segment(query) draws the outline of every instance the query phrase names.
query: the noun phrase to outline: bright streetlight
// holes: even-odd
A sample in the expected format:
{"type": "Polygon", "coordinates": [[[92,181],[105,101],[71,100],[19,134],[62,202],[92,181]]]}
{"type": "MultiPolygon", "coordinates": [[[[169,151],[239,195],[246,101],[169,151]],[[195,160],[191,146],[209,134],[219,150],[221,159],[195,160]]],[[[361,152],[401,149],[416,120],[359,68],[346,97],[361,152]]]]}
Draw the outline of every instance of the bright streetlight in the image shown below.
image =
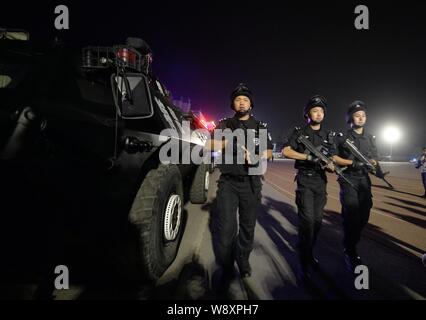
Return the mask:
{"type": "Polygon", "coordinates": [[[384,138],[390,145],[390,153],[389,157],[390,159],[392,158],[393,146],[394,143],[398,142],[401,137],[401,132],[398,128],[393,126],[386,127],[383,133],[384,138]]]}

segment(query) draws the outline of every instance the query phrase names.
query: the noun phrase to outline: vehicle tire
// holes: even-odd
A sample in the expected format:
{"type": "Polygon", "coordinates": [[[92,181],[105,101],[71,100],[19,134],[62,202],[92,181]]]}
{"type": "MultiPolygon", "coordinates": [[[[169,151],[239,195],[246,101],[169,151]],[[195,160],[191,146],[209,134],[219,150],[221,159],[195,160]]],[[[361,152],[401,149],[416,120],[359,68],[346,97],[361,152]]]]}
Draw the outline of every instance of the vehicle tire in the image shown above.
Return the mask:
{"type": "Polygon", "coordinates": [[[180,172],[177,166],[173,165],[161,165],[156,169],[151,170],[146,176],[134,200],[129,216],[130,225],[135,226],[137,246],[136,244],[137,264],[143,273],[142,277],[152,281],[157,280],[173,262],[176,256],[184,227],[183,192],[182,180],[180,172]]]}
{"type": "Polygon", "coordinates": [[[196,204],[204,204],[207,200],[208,191],[209,185],[210,173],[209,166],[205,164],[200,164],[196,170],[192,183],[190,191],[190,199],[191,203],[196,204]]]}

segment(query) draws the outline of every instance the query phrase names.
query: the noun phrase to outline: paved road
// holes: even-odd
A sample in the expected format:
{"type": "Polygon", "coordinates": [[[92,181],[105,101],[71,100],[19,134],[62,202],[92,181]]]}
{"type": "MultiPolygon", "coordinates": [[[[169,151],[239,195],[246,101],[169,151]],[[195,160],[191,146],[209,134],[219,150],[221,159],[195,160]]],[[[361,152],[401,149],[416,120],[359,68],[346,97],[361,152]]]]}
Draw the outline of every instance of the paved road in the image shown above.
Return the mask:
{"type": "MultiPolygon", "coordinates": [[[[321,271],[315,274],[311,283],[303,284],[298,281],[299,268],[295,248],[297,237],[297,210],[294,203],[294,188],[295,190],[293,163],[289,161],[279,161],[269,164],[263,191],[262,205],[259,211],[255,237],[255,246],[251,259],[254,271],[252,277],[243,283],[232,283],[230,296],[239,299],[422,299],[426,298],[426,267],[422,265],[421,257],[426,251],[426,200],[417,196],[423,193],[422,186],[418,172],[408,164],[383,164],[384,169],[393,171],[389,176],[389,180],[396,188],[395,192],[384,188],[381,181],[373,178],[374,206],[369,224],[364,233],[359,250],[369,268],[370,278],[370,289],[359,291],[354,288],[354,276],[346,270],[343,261],[341,241],[342,237],[340,214],[339,191],[335,176],[329,175],[328,194],[329,194],[323,228],[316,249],[316,253],[322,265],[321,271]]],[[[211,214],[208,232],[204,233],[204,237],[195,259],[207,278],[208,289],[205,296],[213,299],[219,271],[214,258],[214,234],[212,235],[215,207],[215,188],[213,184],[210,196],[211,214]]],[[[194,287],[200,292],[201,285],[194,280],[194,287]]]]}
{"type": "MultiPolygon", "coordinates": [[[[384,183],[380,180],[372,176],[374,202],[368,231],[374,232],[376,236],[380,235],[391,240],[394,244],[415,255],[420,256],[426,252],[426,235],[425,231],[426,223],[426,200],[419,197],[423,193],[423,189],[418,171],[409,164],[401,163],[385,163],[382,169],[391,171],[387,179],[396,187],[394,191],[387,189],[384,183]]],[[[294,171],[290,162],[285,161],[268,165],[267,180],[270,185],[284,195],[294,200],[294,189],[295,185],[293,182],[294,171]]],[[[339,214],[340,210],[339,193],[339,187],[334,175],[328,175],[328,202],[326,208],[328,214],[339,214]]]]}
{"type": "MultiPolygon", "coordinates": [[[[277,161],[269,164],[263,190],[262,204],[258,213],[254,250],[251,257],[253,276],[242,283],[237,277],[232,283],[227,295],[219,294],[217,288],[220,284],[220,271],[215,260],[214,221],[216,209],[216,181],[220,172],[215,172],[211,180],[208,202],[204,206],[187,204],[188,217],[183,239],[176,259],[156,285],[136,288],[131,291],[114,287],[89,288],[82,284],[71,283],[71,290],[55,292],[56,299],[219,299],[227,298],[236,299],[424,299],[426,295],[426,267],[422,265],[420,257],[426,252],[426,200],[417,196],[423,193],[419,173],[409,164],[397,163],[383,164],[384,169],[393,171],[388,179],[396,188],[395,192],[386,189],[381,181],[373,178],[374,206],[369,224],[364,233],[359,250],[369,270],[369,290],[358,291],[354,287],[354,275],[346,271],[343,261],[341,241],[342,237],[338,188],[335,176],[329,175],[328,192],[329,196],[323,226],[315,252],[322,265],[321,271],[314,274],[311,283],[302,283],[298,280],[299,266],[295,249],[297,238],[297,210],[294,203],[294,171],[292,161],[277,161]]],[[[36,284],[13,285],[0,285],[0,298],[30,298],[36,284]]]]}

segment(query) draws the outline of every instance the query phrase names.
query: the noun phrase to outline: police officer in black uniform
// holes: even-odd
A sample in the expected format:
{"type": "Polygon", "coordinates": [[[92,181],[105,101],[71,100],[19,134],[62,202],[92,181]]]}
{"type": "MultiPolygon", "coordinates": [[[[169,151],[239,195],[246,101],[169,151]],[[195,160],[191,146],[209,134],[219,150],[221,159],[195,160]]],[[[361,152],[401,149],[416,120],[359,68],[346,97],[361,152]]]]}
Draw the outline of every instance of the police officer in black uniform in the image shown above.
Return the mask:
{"type": "MultiPolygon", "coordinates": [[[[217,246],[218,259],[223,268],[224,277],[232,277],[234,273],[234,262],[236,261],[242,277],[251,277],[251,267],[249,263],[249,256],[253,247],[254,234],[257,208],[260,203],[262,183],[260,175],[252,175],[249,169],[259,164],[259,158],[268,159],[272,157],[272,143],[267,133],[267,146],[262,154],[256,154],[250,154],[246,144],[239,144],[236,139],[206,142],[212,149],[226,151],[225,145],[229,143],[233,144],[232,164],[220,164],[221,175],[218,184],[217,200],[218,212],[216,230],[219,242],[217,246]],[[242,164],[237,162],[237,157],[239,152],[243,152],[242,164]],[[237,223],[237,210],[240,215],[237,223]]],[[[221,120],[217,128],[222,130],[229,129],[233,132],[241,128],[246,139],[250,136],[247,132],[253,130],[254,140],[259,141],[259,130],[266,129],[266,125],[256,120],[251,114],[253,106],[252,93],[242,82],[234,90],[231,95],[231,107],[235,112],[234,117],[221,120]]],[[[225,161],[224,156],[221,163],[225,161]]]]}
{"type": "Polygon", "coordinates": [[[424,188],[425,192],[423,196],[421,197],[426,198],[426,147],[423,147],[423,153],[419,158],[415,166],[416,168],[421,170],[421,174],[424,188]]]}
{"type": "MultiPolygon", "coordinates": [[[[323,212],[327,199],[326,185],[327,181],[326,173],[318,158],[312,155],[298,140],[299,135],[301,134],[308,138],[315,147],[323,146],[327,150],[331,158],[335,154],[335,133],[327,130],[323,127],[322,123],[325,116],[327,105],[326,100],[321,96],[317,95],[310,98],[304,109],[304,116],[307,121],[307,125],[299,130],[295,129],[293,133],[284,144],[283,155],[288,158],[295,159],[295,169],[298,169],[296,179],[297,183],[296,196],[296,203],[298,208],[299,224],[299,228],[298,232],[299,238],[298,248],[303,277],[309,277],[310,268],[314,269],[318,268],[318,261],[314,258],[313,249],[322,224],[323,212]]],[[[325,169],[332,171],[334,170],[334,165],[330,164],[325,169]]]]}
{"type": "Polygon", "coordinates": [[[337,147],[338,155],[335,159],[337,164],[343,166],[347,166],[344,175],[351,181],[355,188],[351,186],[346,182],[341,179],[338,180],[340,185],[340,199],[342,207],[342,212],[344,236],[343,242],[345,262],[349,270],[353,271],[357,265],[363,264],[357,252],[357,245],[360,240],[362,230],[368,222],[371,208],[373,204],[372,200],[371,183],[367,169],[362,162],[357,161],[345,144],[346,139],[352,140],[359,151],[367,157],[373,165],[377,165],[378,154],[374,136],[366,132],[364,128],[367,119],[366,110],[367,112],[366,104],[362,101],[354,101],[350,106],[347,112],[346,121],[350,128],[345,135],[338,139],[337,147]]]}

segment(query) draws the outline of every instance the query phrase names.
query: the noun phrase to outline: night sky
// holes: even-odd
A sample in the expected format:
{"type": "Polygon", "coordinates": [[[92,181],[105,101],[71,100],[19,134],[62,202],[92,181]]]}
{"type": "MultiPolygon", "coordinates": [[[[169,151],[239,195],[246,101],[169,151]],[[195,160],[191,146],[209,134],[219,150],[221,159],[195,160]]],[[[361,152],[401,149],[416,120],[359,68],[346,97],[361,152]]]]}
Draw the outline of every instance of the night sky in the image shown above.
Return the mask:
{"type": "Polygon", "coordinates": [[[200,1],[196,2],[176,1],[120,1],[114,2],[92,1],[88,4],[60,1],[42,4],[2,3],[0,11],[0,26],[23,28],[31,32],[34,39],[51,39],[56,35],[76,45],[108,45],[124,43],[127,36],[137,36],[145,39],[154,51],[154,71],[176,98],[190,98],[195,109],[200,109],[210,118],[215,120],[231,115],[229,96],[231,90],[240,82],[246,83],[254,93],[255,105],[254,114],[260,120],[267,122],[275,141],[279,142],[295,126],[303,123],[302,110],[308,98],[316,93],[328,98],[329,106],[326,125],[331,129],[345,130],[344,115],[349,103],[357,98],[366,101],[369,107],[368,129],[378,136],[379,149],[385,154],[390,147],[381,140],[381,133],[387,124],[395,124],[403,130],[403,140],[393,147],[396,154],[409,155],[420,152],[420,148],[425,145],[426,63],[426,6],[414,1],[405,1],[396,3],[382,2],[318,1],[314,4],[306,1],[273,1],[242,2],[200,1]],[[58,32],[54,28],[54,6],[67,3],[70,13],[70,30],[58,32]],[[370,30],[359,31],[354,28],[354,7],[360,3],[370,8],[370,30]]]}

